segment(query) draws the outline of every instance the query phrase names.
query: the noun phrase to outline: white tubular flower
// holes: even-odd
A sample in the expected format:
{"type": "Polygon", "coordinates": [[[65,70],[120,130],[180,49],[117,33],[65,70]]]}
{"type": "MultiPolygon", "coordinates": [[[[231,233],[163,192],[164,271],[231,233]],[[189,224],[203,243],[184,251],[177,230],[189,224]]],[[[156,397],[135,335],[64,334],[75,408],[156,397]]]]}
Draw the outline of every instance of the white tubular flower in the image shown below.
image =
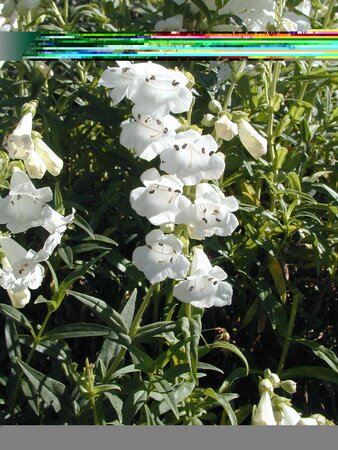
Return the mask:
{"type": "Polygon", "coordinates": [[[134,250],[132,258],[135,266],[144,273],[147,279],[153,284],[161,282],[168,278],[172,279],[185,278],[190,265],[188,260],[182,253],[182,243],[172,234],[165,234],[160,230],[154,230],[146,235],[146,246],[139,247],[134,250]]]}
{"type": "Polygon", "coordinates": [[[149,115],[155,119],[165,116],[171,112],[176,113],[181,113],[189,110],[192,100],[192,92],[186,86],[188,83],[188,79],[183,73],[176,70],[170,70],[160,66],[162,70],[154,69],[155,64],[147,66],[147,74],[141,77],[136,91],[132,94],[131,99],[135,104],[135,113],[143,115],[149,115]]]}
{"type": "Polygon", "coordinates": [[[32,119],[33,117],[31,112],[27,112],[29,113],[24,114],[14,131],[8,137],[5,143],[5,147],[6,147],[9,154],[10,158],[15,159],[26,159],[34,149],[34,145],[31,137],[32,131],[32,119]]]}
{"type": "Polygon", "coordinates": [[[194,203],[187,206],[176,218],[176,223],[180,223],[187,224],[190,237],[194,239],[202,240],[215,234],[219,236],[227,236],[231,234],[239,224],[237,218],[232,212],[238,210],[238,202],[234,196],[226,197],[218,187],[205,183],[199,183],[196,189],[196,198],[194,203]]]}
{"type": "Polygon", "coordinates": [[[191,275],[185,280],[180,282],[174,286],[173,293],[174,297],[185,303],[189,303],[200,308],[208,308],[214,306],[222,307],[231,304],[232,296],[232,288],[230,284],[222,280],[226,279],[227,275],[224,270],[217,266],[212,267],[208,258],[205,254],[202,249],[194,247],[193,250],[193,256],[191,266],[191,275]]]}
{"type": "Polygon", "coordinates": [[[280,27],[280,31],[288,31],[286,32],[293,31],[297,31],[297,23],[296,23],[288,18],[284,18],[286,17],[282,18],[280,27]]]}
{"type": "Polygon", "coordinates": [[[155,31],[184,31],[183,26],[183,14],[179,14],[168,18],[167,19],[158,21],[155,25],[155,31]]]}
{"type": "Polygon", "coordinates": [[[131,99],[134,94],[139,88],[139,83],[146,76],[149,71],[156,73],[160,71],[165,70],[163,66],[150,62],[133,64],[128,61],[117,61],[118,67],[110,67],[103,72],[98,84],[110,89],[109,93],[114,102],[119,103],[124,97],[131,99]]]}
{"type": "Polygon", "coordinates": [[[32,289],[36,289],[41,285],[44,274],[44,269],[39,263],[47,260],[49,256],[47,252],[43,250],[36,252],[32,250],[26,251],[24,248],[11,238],[0,237],[0,244],[9,263],[11,268],[4,269],[0,269],[0,286],[15,293],[22,291],[28,288],[32,289]]]}
{"type": "Polygon", "coordinates": [[[24,114],[16,128],[11,135],[10,134],[5,142],[5,146],[9,154],[10,158],[23,160],[28,174],[31,178],[41,179],[44,175],[46,170],[50,173],[55,176],[59,174],[62,168],[63,164],[62,160],[49,148],[36,132],[32,132],[32,113],[30,112],[24,114]]]}
{"type": "MultiPolygon", "coordinates": [[[[63,163],[62,159],[57,156],[50,148],[41,138],[36,136],[37,137],[33,137],[34,146],[35,152],[38,156],[49,173],[54,176],[58,176],[63,168],[63,163]]],[[[27,163],[26,166],[27,168],[27,163]]]]}
{"type": "Polygon", "coordinates": [[[267,140],[254,129],[251,124],[246,121],[242,119],[238,124],[238,132],[239,138],[241,142],[246,149],[255,159],[259,159],[259,158],[267,153],[267,140]]]}
{"type": "Polygon", "coordinates": [[[168,223],[174,223],[177,215],[180,212],[191,203],[186,197],[182,195],[183,191],[183,183],[175,175],[171,176],[167,175],[161,176],[157,170],[153,168],[146,171],[142,174],[141,179],[145,187],[136,188],[131,192],[130,197],[131,206],[140,216],[145,217],[154,225],[160,225],[168,223]]]}
{"type": "Polygon", "coordinates": [[[301,417],[299,413],[293,408],[284,402],[279,403],[279,410],[281,417],[282,418],[278,421],[278,425],[294,425],[298,424],[301,419],[301,417]]]}
{"type": "Polygon", "coordinates": [[[255,0],[255,2],[248,2],[248,0],[229,0],[223,8],[219,10],[219,14],[229,14],[231,13],[241,18],[245,25],[249,31],[266,31],[267,25],[275,23],[275,0],[255,0]]]}
{"type": "Polygon", "coordinates": [[[10,188],[9,195],[4,198],[0,198],[0,224],[6,224],[8,229],[14,233],[23,232],[30,228],[40,226],[44,223],[43,214],[43,209],[47,207],[46,202],[51,201],[53,197],[51,189],[48,187],[36,189],[27,175],[20,170],[16,170],[13,174],[10,183],[10,188]]]}
{"type": "Polygon", "coordinates": [[[166,172],[172,175],[176,174],[181,179],[185,185],[195,185],[203,180],[216,180],[220,178],[223,173],[225,166],[224,159],[216,154],[218,147],[216,142],[211,135],[202,136],[197,132],[193,130],[189,130],[184,132],[176,134],[169,147],[165,148],[160,154],[161,162],[160,168],[166,172]]]}
{"type": "Polygon", "coordinates": [[[220,138],[224,139],[225,141],[229,141],[238,134],[238,125],[233,122],[225,115],[224,115],[216,121],[214,125],[215,127],[216,135],[220,138]]]}
{"type": "Polygon", "coordinates": [[[261,395],[260,400],[257,407],[254,406],[252,415],[252,419],[251,424],[258,426],[268,426],[277,425],[274,415],[270,395],[267,390],[264,390],[261,395]]]}
{"type": "Polygon", "coordinates": [[[51,235],[55,235],[52,240],[59,240],[59,234],[63,234],[66,229],[66,226],[71,223],[74,219],[75,210],[76,209],[72,208],[72,213],[67,216],[63,216],[48,205],[47,204],[43,211],[42,217],[43,223],[41,224],[51,235]]]}
{"type": "Polygon", "coordinates": [[[171,142],[175,134],[175,130],[181,126],[177,119],[170,115],[165,116],[159,119],[153,119],[149,116],[141,116],[140,114],[136,114],[133,108],[134,121],[129,121],[122,122],[122,131],[120,137],[120,144],[129,149],[134,149],[139,157],[145,160],[149,161],[153,160],[156,156],[162,152],[166,145],[171,142]]]}
{"type": "Polygon", "coordinates": [[[10,291],[12,290],[7,290],[7,292],[10,298],[13,307],[19,309],[23,308],[25,306],[29,303],[31,296],[30,290],[26,288],[26,289],[16,292],[10,291]]]}

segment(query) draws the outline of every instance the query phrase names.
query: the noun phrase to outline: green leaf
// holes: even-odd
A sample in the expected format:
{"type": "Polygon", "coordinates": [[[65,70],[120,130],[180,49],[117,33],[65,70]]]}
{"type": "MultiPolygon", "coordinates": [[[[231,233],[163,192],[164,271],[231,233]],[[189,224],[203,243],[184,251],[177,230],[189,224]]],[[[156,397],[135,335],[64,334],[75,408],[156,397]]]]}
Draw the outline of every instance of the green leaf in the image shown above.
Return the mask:
{"type": "Polygon", "coordinates": [[[119,313],[112,308],[105,302],[98,298],[84,294],[74,291],[68,291],[68,294],[80,301],[84,304],[100,319],[107,325],[114,329],[117,333],[119,332],[128,333],[129,328],[119,313]]]}
{"type": "Polygon", "coordinates": [[[61,258],[71,270],[72,266],[73,268],[73,252],[71,247],[69,246],[65,246],[63,247],[59,247],[58,249],[58,253],[61,258]]]}
{"type": "Polygon", "coordinates": [[[249,366],[247,360],[242,352],[234,345],[224,341],[218,341],[213,343],[202,346],[199,348],[199,352],[200,356],[203,356],[213,349],[217,348],[221,348],[226,349],[234,353],[235,354],[244,362],[245,366],[246,372],[245,376],[247,376],[249,372],[249,366]]]}
{"type": "Polygon", "coordinates": [[[57,414],[61,409],[61,398],[63,397],[65,390],[65,385],[58,381],[48,377],[42,373],[37,371],[31,367],[26,364],[17,357],[17,362],[26,376],[29,382],[39,394],[39,395],[46,404],[54,409],[57,414]]]}
{"type": "Polygon", "coordinates": [[[52,340],[72,338],[86,337],[101,336],[105,336],[109,334],[110,330],[108,327],[102,325],[89,323],[73,323],[69,324],[55,328],[43,334],[40,341],[48,340],[52,340]]]}
{"type": "Polygon", "coordinates": [[[59,287],[59,295],[61,295],[71,287],[74,282],[86,274],[89,269],[107,253],[108,252],[106,252],[86,263],[81,267],[70,273],[62,282],[59,287]]]}
{"type": "Polygon", "coordinates": [[[147,341],[155,336],[163,333],[175,331],[177,328],[177,322],[170,321],[166,322],[156,322],[139,328],[137,334],[133,338],[133,343],[147,341]]]}
{"type": "Polygon", "coordinates": [[[76,214],[74,219],[73,222],[76,225],[81,228],[93,239],[94,239],[94,233],[91,227],[88,223],[87,221],[77,214],[76,214]]]}
{"type": "Polygon", "coordinates": [[[115,394],[114,394],[110,392],[104,392],[104,394],[107,398],[115,411],[118,417],[119,422],[122,424],[123,424],[123,418],[122,414],[123,400],[115,394]]]}
{"type": "Polygon", "coordinates": [[[311,349],[316,356],[321,359],[334,371],[338,374],[338,359],[333,351],[320,344],[316,342],[305,340],[307,339],[292,337],[291,342],[298,344],[304,345],[311,349]]]}
{"type": "Polygon", "coordinates": [[[210,12],[208,8],[204,2],[202,1],[204,0],[191,0],[192,3],[196,5],[199,10],[205,15],[208,20],[210,20],[211,16],[210,17],[210,12]]]}
{"type": "Polygon", "coordinates": [[[164,379],[163,378],[161,379],[157,379],[157,381],[154,381],[154,385],[159,393],[162,395],[164,402],[166,402],[168,406],[174,414],[177,420],[179,419],[179,413],[176,400],[174,394],[173,389],[170,383],[164,379]]]}
{"type": "Polygon", "coordinates": [[[180,326],[182,333],[183,337],[186,341],[185,346],[187,359],[191,370],[192,375],[196,384],[198,385],[197,371],[198,353],[198,346],[201,334],[202,327],[201,320],[201,314],[197,314],[189,318],[183,316],[180,320],[180,326]]]}
{"type": "MultiPolygon", "coordinates": [[[[39,342],[39,343],[35,348],[36,351],[47,356],[52,358],[69,364],[72,362],[71,353],[70,349],[64,341],[63,343],[54,341],[43,340],[39,342]]],[[[32,337],[28,335],[20,335],[19,339],[20,343],[32,348],[34,341],[32,337]]]]}
{"type": "Polygon", "coordinates": [[[0,313],[7,317],[14,320],[17,323],[27,329],[34,335],[34,328],[26,317],[25,315],[15,308],[9,305],[5,304],[0,304],[0,313]]]}
{"type": "Polygon", "coordinates": [[[133,321],[135,311],[135,307],[137,296],[137,289],[134,289],[132,293],[126,303],[121,313],[121,317],[127,327],[128,331],[133,321]]]}
{"type": "Polygon", "coordinates": [[[216,393],[212,388],[208,388],[204,390],[204,395],[206,395],[212,398],[218,402],[224,409],[231,423],[231,425],[237,425],[237,419],[235,414],[228,400],[227,399],[227,395],[229,394],[222,394],[216,393]]]}
{"type": "Polygon", "coordinates": [[[318,380],[334,383],[338,385],[338,377],[337,373],[330,369],[324,367],[316,366],[297,366],[299,367],[294,367],[284,370],[281,375],[281,379],[291,379],[299,377],[311,378],[320,379],[318,380]]]}
{"type": "Polygon", "coordinates": [[[273,330],[277,332],[280,336],[284,337],[286,333],[288,321],[284,307],[276,297],[272,294],[271,289],[265,281],[260,277],[261,283],[258,279],[256,285],[258,295],[262,303],[265,312],[270,321],[273,330]]]}
{"type": "Polygon", "coordinates": [[[15,363],[16,363],[16,358],[20,358],[21,360],[21,352],[20,343],[17,332],[15,322],[14,320],[8,318],[6,319],[5,328],[5,337],[8,354],[11,360],[15,363]]]}

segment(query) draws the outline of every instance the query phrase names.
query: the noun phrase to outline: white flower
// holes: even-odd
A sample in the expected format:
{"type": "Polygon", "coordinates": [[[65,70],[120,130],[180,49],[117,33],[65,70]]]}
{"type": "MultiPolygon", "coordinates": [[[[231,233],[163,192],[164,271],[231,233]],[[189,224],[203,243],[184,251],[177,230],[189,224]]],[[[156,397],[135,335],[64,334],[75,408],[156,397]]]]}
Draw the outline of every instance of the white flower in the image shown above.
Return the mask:
{"type": "Polygon", "coordinates": [[[43,221],[42,226],[51,234],[50,238],[54,241],[59,239],[59,235],[63,236],[62,235],[66,229],[66,225],[70,224],[74,219],[75,210],[76,209],[72,208],[72,213],[67,216],[62,215],[53,209],[49,205],[45,205],[47,206],[43,209],[42,219],[43,221]]]}
{"type": "Polygon", "coordinates": [[[41,226],[44,222],[43,215],[43,209],[47,207],[46,202],[51,201],[53,196],[50,187],[36,189],[27,175],[20,170],[16,170],[11,177],[10,186],[10,190],[8,196],[4,198],[0,198],[0,224],[6,224],[10,231],[14,233],[22,232],[33,227],[41,226]]]}
{"type": "Polygon", "coordinates": [[[252,125],[245,120],[241,119],[238,124],[238,132],[239,138],[241,142],[246,149],[255,159],[259,159],[259,158],[267,153],[267,140],[252,127],[252,125]]]}
{"type": "Polygon", "coordinates": [[[15,293],[24,290],[28,288],[32,289],[36,289],[41,285],[44,274],[44,269],[39,263],[47,260],[49,256],[47,252],[43,250],[36,252],[32,250],[27,251],[13,239],[4,237],[0,237],[0,245],[4,253],[10,264],[10,268],[4,269],[0,269],[0,286],[15,293]]]}
{"type": "Polygon", "coordinates": [[[30,112],[24,114],[16,128],[8,137],[5,142],[5,146],[11,159],[23,159],[28,175],[32,178],[41,179],[47,170],[50,173],[55,176],[59,174],[63,166],[63,162],[45,143],[36,132],[32,132],[32,113],[30,112]]]}
{"type": "Polygon", "coordinates": [[[10,291],[12,290],[7,290],[7,292],[10,298],[13,307],[20,309],[27,305],[29,303],[31,296],[30,290],[26,288],[26,289],[16,292],[10,291]]]}
{"type": "Polygon", "coordinates": [[[282,417],[281,420],[278,421],[278,425],[295,425],[301,420],[301,416],[300,415],[295,409],[288,405],[284,402],[281,402],[279,406],[280,411],[279,411],[282,417]]]}
{"type": "Polygon", "coordinates": [[[275,0],[255,0],[254,2],[246,0],[229,0],[223,8],[219,10],[219,14],[227,14],[231,13],[241,18],[248,30],[249,31],[265,31],[268,24],[275,24],[275,0]]]}
{"type": "Polygon", "coordinates": [[[175,70],[170,70],[160,66],[162,70],[154,70],[155,64],[147,66],[147,74],[141,77],[136,91],[132,94],[130,99],[135,103],[135,113],[143,115],[149,115],[155,119],[165,116],[171,112],[176,113],[181,113],[189,110],[192,100],[192,92],[186,86],[188,82],[187,77],[182,72],[175,70]]]}
{"type": "Polygon", "coordinates": [[[140,216],[145,217],[154,225],[160,225],[168,223],[174,223],[177,214],[185,208],[190,202],[186,197],[182,195],[183,191],[183,183],[175,175],[171,176],[167,175],[161,176],[156,169],[149,169],[142,174],[141,179],[145,187],[136,188],[131,192],[130,197],[131,206],[140,216]]]}
{"type": "Polygon", "coordinates": [[[216,154],[218,147],[216,142],[211,135],[206,135],[202,136],[197,132],[193,130],[190,130],[176,134],[169,147],[165,148],[160,154],[161,162],[160,168],[166,172],[173,175],[175,174],[182,180],[185,185],[195,185],[202,180],[216,180],[220,178],[223,173],[225,166],[224,159],[216,154]]]}
{"type": "Polygon", "coordinates": [[[258,406],[254,406],[252,416],[252,425],[261,426],[277,425],[274,415],[270,396],[269,392],[265,389],[262,393],[258,406]]]}
{"type": "Polygon", "coordinates": [[[155,31],[184,31],[183,28],[183,14],[179,14],[168,18],[167,19],[158,21],[155,25],[155,31]]]}
{"type": "Polygon", "coordinates": [[[111,89],[110,94],[115,103],[119,103],[124,97],[131,99],[133,94],[139,89],[139,82],[151,71],[155,73],[163,70],[164,66],[150,62],[133,64],[128,61],[117,61],[118,67],[110,67],[103,72],[98,84],[111,89]]]}
{"type": "Polygon", "coordinates": [[[212,306],[216,306],[220,307],[231,304],[232,294],[232,286],[228,283],[223,281],[227,276],[223,269],[217,266],[212,267],[208,258],[205,254],[202,249],[194,247],[193,252],[193,256],[191,266],[191,273],[186,280],[180,282],[174,286],[173,293],[174,297],[185,303],[189,303],[200,308],[208,308],[212,306]]]}
{"type": "Polygon", "coordinates": [[[32,133],[32,112],[27,112],[29,113],[24,114],[12,134],[9,135],[6,141],[5,145],[9,154],[10,158],[15,159],[23,159],[27,158],[34,149],[34,146],[31,135],[32,133]]]}
{"type": "Polygon", "coordinates": [[[221,138],[227,141],[229,141],[238,134],[238,125],[233,122],[225,115],[224,115],[216,121],[214,125],[215,127],[216,135],[221,138]]]}
{"type": "Polygon", "coordinates": [[[199,183],[196,189],[196,198],[194,204],[189,204],[176,218],[176,223],[182,223],[187,224],[190,237],[194,239],[202,240],[215,234],[219,236],[227,236],[231,234],[238,225],[238,220],[232,212],[238,210],[238,203],[234,196],[225,197],[223,193],[218,187],[205,183],[199,183]]]}
{"type": "Polygon", "coordinates": [[[165,234],[160,230],[154,230],[146,235],[146,246],[139,247],[134,250],[132,258],[135,266],[144,273],[147,279],[153,284],[161,282],[167,278],[174,279],[181,278],[185,278],[190,265],[188,260],[182,253],[182,244],[177,237],[172,234],[165,234]]]}
{"type": "Polygon", "coordinates": [[[74,217],[74,209],[71,215],[64,217],[45,203],[51,201],[53,197],[51,189],[47,187],[36,189],[27,175],[18,168],[12,175],[10,186],[10,191],[7,197],[0,199],[0,224],[5,224],[10,231],[14,233],[22,232],[34,227],[42,226],[50,233],[54,233],[57,228],[64,227],[72,221],[74,217]]]}
{"type": "Polygon", "coordinates": [[[159,119],[153,119],[149,116],[143,116],[135,113],[133,108],[134,121],[128,121],[122,122],[122,131],[120,137],[120,144],[129,149],[133,148],[139,157],[148,161],[150,161],[156,157],[165,147],[171,141],[175,134],[175,130],[179,128],[180,124],[177,119],[170,115],[165,116],[159,119]]]}

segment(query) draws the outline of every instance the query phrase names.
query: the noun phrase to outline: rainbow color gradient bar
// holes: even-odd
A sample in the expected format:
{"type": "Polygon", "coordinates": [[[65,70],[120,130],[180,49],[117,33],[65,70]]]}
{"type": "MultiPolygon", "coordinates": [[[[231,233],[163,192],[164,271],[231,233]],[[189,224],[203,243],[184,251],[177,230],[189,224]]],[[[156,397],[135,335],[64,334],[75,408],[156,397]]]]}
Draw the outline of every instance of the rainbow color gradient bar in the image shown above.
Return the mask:
{"type": "Polygon", "coordinates": [[[263,59],[338,59],[338,30],[314,30],[304,33],[291,32],[279,33],[221,33],[198,34],[173,32],[140,34],[132,33],[65,33],[43,32],[1,32],[0,59],[4,60],[27,59],[109,59],[113,60],[130,59],[142,59],[146,60],[157,59],[217,59],[221,58],[234,59],[248,59],[252,60],[263,59]]]}

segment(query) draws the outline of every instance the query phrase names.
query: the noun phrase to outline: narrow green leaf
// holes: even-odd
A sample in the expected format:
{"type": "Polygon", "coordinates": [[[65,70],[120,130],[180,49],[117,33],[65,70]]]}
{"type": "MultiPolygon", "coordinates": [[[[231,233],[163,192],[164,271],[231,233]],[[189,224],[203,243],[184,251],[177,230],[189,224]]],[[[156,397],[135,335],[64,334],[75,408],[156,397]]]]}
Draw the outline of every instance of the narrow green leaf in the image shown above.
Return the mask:
{"type": "Polygon", "coordinates": [[[25,315],[15,308],[9,305],[5,304],[0,304],[0,313],[7,317],[14,320],[17,323],[27,329],[34,335],[34,328],[26,317],[25,315]]]}
{"type": "Polygon", "coordinates": [[[332,370],[328,368],[317,366],[300,366],[294,367],[282,371],[281,379],[291,379],[299,377],[311,378],[318,379],[322,381],[330,382],[334,383],[338,385],[338,377],[337,373],[332,370]]]}
{"type": "Polygon", "coordinates": [[[204,390],[204,395],[206,395],[212,398],[218,402],[224,409],[224,410],[228,416],[231,423],[231,425],[237,425],[237,418],[229,402],[226,398],[227,394],[222,394],[216,393],[212,388],[208,388],[204,390]]]}
{"type": "Polygon", "coordinates": [[[30,383],[39,394],[39,395],[46,404],[54,409],[57,414],[61,409],[61,397],[63,397],[65,390],[65,385],[58,381],[48,377],[42,373],[37,371],[31,367],[26,364],[17,357],[17,362],[26,376],[30,383]]]}
{"type": "Polygon", "coordinates": [[[293,337],[291,340],[291,342],[298,344],[304,345],[312,350],[315,355],[319,358],[323,360],[328,366],[338,374],[338,359],[333,351],[320,344],[316,342],[305,340],[307,339],[293,337]]]}
{"type": "Polygon", "coordinates": [[[68,294],[80,301],[84,304],[100,319],[107,325],[113,328],[117,332],[121,332],[128,333],[129,328],[119,313],[112,308],[105,302],[98,298],[84,294],[74,291],[68,291],[68,294]]]}
{"type": "Polygon", "coordinates": [[[224,341],[219,341],[203,346],[199,347],[199,352],[200,356],[203,356],[213,349],[218,348],[223,348],[228,350],[232,352],[238,356],[244,363],[245,364],[246,374],[245,376],[247,376],[249,372],[249,366],[247,360],[242,352],[234,345],[224,341]]]}
{"type": "Polygon", "coordinates": [[[171,410],[174,414],[177,420],[179,419],[179,413],[177,405],[172,386],[169,382],[162,378],[163,379],[158,379],[154,383],[154,385],[159,393],[163,396],[163,400],[167,403],[171,410]]]}
{"type": "Polygon", "coordinates": [[[48,331],[42,336],[41,341],[48,340],[52,340],[72,338],[86,337],[101,336],[106,336],[111,330],[107,327],[102,325],[89,323],[74,323],[58,327],[48,331]]]}
{"type": "Polygon", "coordinates": [[[123,424],[123,418],[122,414],[123,400],[120,398],[115,394],[106,391],[104,394],[106,396],[116,413],[120,424],[123,424]]]}

